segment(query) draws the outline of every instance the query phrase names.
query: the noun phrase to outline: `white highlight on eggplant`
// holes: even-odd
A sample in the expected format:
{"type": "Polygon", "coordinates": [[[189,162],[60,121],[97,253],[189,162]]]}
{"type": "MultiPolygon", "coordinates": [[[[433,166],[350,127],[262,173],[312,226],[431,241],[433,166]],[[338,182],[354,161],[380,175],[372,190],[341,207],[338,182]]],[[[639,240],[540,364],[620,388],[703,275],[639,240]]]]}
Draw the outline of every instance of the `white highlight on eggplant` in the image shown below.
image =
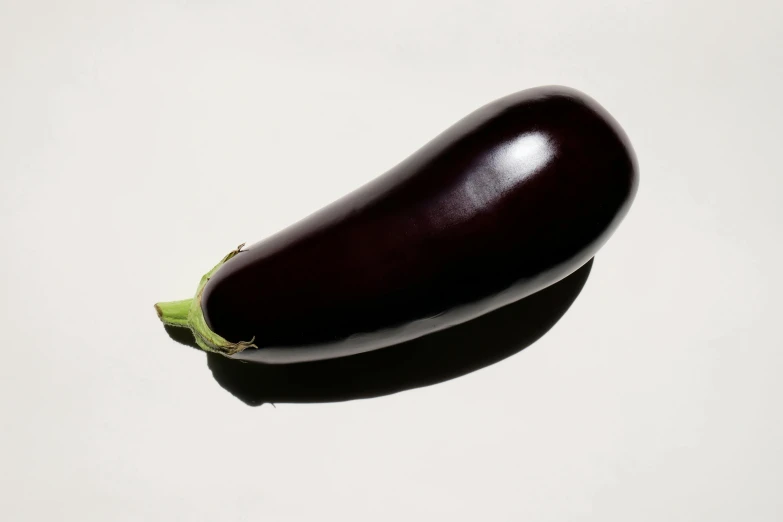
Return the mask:
{"type": "Polygon", "coordinates": [[[554,148],[550,140],[543,132],[531,132],[523,135],[503,147],[500,152],[492,159],[493,166],[499,178],[511,185],[533,174],[550,161],[554,156],[554,148]]]}
{"type": "Polygon", "coordinates": [[[545,133],[533,131],[522,135],[494,150],[492,154],[480,160],[484,165],[471,167],[470,176],[443,197],[439,205],[430,212],[428,218],[438,223],[439,226],[457,224],[493,206],[496,201],[538,172],[554,158],[556,150],[554,143],[545,133]]]}

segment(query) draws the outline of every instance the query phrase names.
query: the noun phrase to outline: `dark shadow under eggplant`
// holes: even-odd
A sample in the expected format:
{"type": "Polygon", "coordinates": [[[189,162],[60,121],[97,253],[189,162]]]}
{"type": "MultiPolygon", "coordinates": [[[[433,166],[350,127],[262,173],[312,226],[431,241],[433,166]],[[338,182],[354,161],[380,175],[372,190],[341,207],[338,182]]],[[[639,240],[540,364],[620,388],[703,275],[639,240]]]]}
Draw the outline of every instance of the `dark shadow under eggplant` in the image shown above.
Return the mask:
{"type": "MultiPolygon", "coordinates": [[[[565,313],[580,293],[589,275],[593,259],[564,279],[526,298],[463,324],[415,340],[374,351],[342,358],[286,365],[269,365],[236,361],[217,354],[207,354],[207,361],[214,378],[223,388],[248,405],[257,406],[266,403],[306,403],[329,402],[375,397],[439,383],[467,374],[502,360],[528,347],[546,333],[565,313]]],[[[171,338],[180,343],[196,347],[190,329],[165,327],[171,338]]]]}

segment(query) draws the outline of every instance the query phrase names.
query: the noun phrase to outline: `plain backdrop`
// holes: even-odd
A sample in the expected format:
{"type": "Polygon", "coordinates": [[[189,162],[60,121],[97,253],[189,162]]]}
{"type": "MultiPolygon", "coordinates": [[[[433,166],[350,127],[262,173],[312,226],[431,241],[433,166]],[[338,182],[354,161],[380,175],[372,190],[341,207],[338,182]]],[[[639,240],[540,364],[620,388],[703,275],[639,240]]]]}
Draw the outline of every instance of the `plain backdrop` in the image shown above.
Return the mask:
{"type": "Polygon", "coordinates": [[[648,521],[783,521],[781,278],[781,144],[783,140],[783,5],[778,1],[543,1],[269,1],[1,1],[0,6],[0,420],[0,519],[11,521],[423,520],[648,521]],[[374,399],[334,403],[248,407],[214,382],[203,354],[171,341],[160,326],[151,304],[191,296],[201,275],[239,242],[260,240],[387,170],[473,109],[508,93],[545,83],[570,85],[592,95],[623,125],[635,147],[641,168],[641,189],[628,217],[598,256],[584,290],[560,322],[533,346],[497,364],[441,384],[374,399]]]}

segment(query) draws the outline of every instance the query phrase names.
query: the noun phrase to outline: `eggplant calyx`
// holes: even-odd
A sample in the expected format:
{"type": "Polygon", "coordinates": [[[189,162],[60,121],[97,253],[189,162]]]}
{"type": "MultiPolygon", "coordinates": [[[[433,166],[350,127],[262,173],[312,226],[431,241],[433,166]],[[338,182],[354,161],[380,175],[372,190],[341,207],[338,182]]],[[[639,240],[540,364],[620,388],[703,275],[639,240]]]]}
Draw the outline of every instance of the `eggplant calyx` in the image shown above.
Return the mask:
{"type": "Polygon", "coordinates": [[[160,319],[165,324],[180,327],[187,327],[193,332],[196,342],[201,349],[208,352],[218,353],[225,356],[229,356],[239,353],[248,348],[258,348],[254,343],[255,337],[250,340],[233,343],[225,339],[210,329],[204,317],[201,305],[201,299],[204,287],[214,273],[227,261],[240,253],[243,243],[224,257],[215,267],[202,277],[194,298],[177,301],[155,303],[155,308],[160,319]]]}

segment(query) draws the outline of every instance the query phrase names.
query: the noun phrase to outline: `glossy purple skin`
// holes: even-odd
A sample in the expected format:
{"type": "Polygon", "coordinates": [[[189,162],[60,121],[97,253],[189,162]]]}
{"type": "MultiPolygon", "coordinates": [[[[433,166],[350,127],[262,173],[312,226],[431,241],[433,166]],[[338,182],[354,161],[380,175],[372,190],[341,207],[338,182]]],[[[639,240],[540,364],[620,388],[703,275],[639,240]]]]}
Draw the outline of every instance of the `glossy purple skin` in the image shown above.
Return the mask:
{"type": "Polygon", "coordinates": [[[612,233],[627,212],[638,186],[637,163],[629,141],[617,123],[594,101],[578,91],[562,87],[544,87],[522,91],[493,102],[467,116],[383,176],[281,232],[248,248],[222,266],[205,287],[201,304],[209,327],[231,342],[254,339],[259,348],[247,350],[233,357],[276,364],[338,357],[389,346],[458,324],[527,296],[569,275],[589,260],[612,233]]]}

